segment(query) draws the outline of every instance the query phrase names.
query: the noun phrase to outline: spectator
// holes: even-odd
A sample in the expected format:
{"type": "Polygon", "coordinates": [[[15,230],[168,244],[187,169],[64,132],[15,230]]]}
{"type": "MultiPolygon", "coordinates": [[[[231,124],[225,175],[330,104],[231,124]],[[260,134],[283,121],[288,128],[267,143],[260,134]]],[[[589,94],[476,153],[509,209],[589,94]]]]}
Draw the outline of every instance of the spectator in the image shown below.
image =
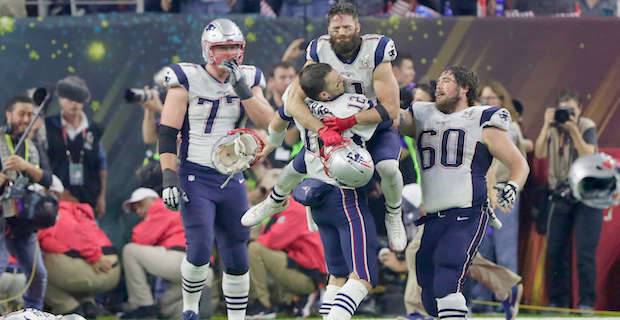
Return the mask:
{"type": "Polygon", "coordinates": [[[3,300],[14,297],[15,299],[6,303],[1,305],[0,310],[2,314],[5,314],[12,311],[18,310],[24,301],[22,295],[20,294],[24,287],[24,286],[28,279],[24,274],[17,261],[13,256],[9,255],[9,263],[8,265],[0,277],[0,298],[3,300]]]}
{"type": "MultiPolygon", "coordinates": [[[[43,260],[49,272],[49,283],[47,287],[45,300],[55,314],[78,313],[89,319],[93,319],[97,316],[95,300],[89,296],[93,293],[106,292],[114,288],[119,281],[121,269],[118,263],[118,257],[110,241],[103,231],[97,226],[92,208],[87,204],[77,203],[66,201],[59,201],[59,213],[55,226],[39,231],[39,237],[42,249],[45,253],[43,260]]],[[[52,188],[56,194],[62,194],[62,187],[52,188]]]]}
{"type": "MultiPolygon", "coordinates": [[[[255,318],[264,318],[275,317],[274,303],[271,299],[267,280],[268,276],[273,277],[275,286],[281,287],[284,291],[300,295],[308,295],[318,290],[318,285],[325,282],[327,274],[325,264],[324,251],[319,233],[308,231],[305,207],[291,199],[289,207],[282,212],[272,216],[269,221],[262,229],[260,236],[248,245],[248,250],[250,258],[250,275],[251,283],[248,316],[255,318]]],[[[270,193],[277,180],[280,169],[273,169],[266,173],[259,186],[266,189],[263,198],[270,193]]]]}
{"type": "Polygon", "coordinates": [[[271,106],[276,110],[284,104],[282,97],[286,89],[293,81],[297,73],[294,66],[290,62],[286,61],[280,61],[272,66],[272,71],[269,77],[268,82],[268,100],[271,106]]]}
{"type": "MultiPolygon", "coordinates": [[[[5,195],[7,181],[15,182],[11,190],[19,191],[20,180],[25,185],[38,183],[45,187],[49,187],[52,182],[52,175],[49,163],[45,157],[39,156],[44,152],[31,140],[27,138],[18,149],[14,150],[15,145],[25,132],[32,119],[34,111],[34,105],[27,95],[14,95],[7,101],[5,114],[7,119],[7,124],[0,129],[0,158],[3,171],[0,175],[0,192],[5,195]]],[[[0,253],[0,270],[5,270],[9,252],[18,260],[26,273],[31,274],[36,259],[36,271],[32,282],[24,296],[24,307],[42,309],[47,282],[47,272],[45,266],[42,262],[42,256],[38,248],[38,244],[32,220],[24,219],[16,212],[17,204],[15,199],[2,198],[3,216],[10,217],[5,221],[9,228],[8,233],[2,235],[0,241],[6,241],[6,248],[2,243],[0,253]]]]}
{"type": "Polygon", "coordinates": [[[580,4],[581,16],[616,16],[617,8],[617,1],[613,0],[579,0],[578,3],[580,4]]]}
{"type": "Polygon", "coordinates": [[[282,5],[278,17],[305,18],[303,17],[313,18],[325,18],[332,5],[330,4],[330,0],[314,0],[310,1],[304,0],[282,0],[282,5]]]}
{"type": "Polygon", "coordinates": [[[161,300],[165,304],[160,304],[159,309],[163,314],[176,315],[181,312],[165,312],[183,300],[181,296],[172,291],[181,292],[181,274],[180,270],[181,262],[185,254],[186,244],[184,232],[179,211],[174,212],[166,208],[158,193],[151,189],[145,188],[139,188],[132,193],[131,198],[124,202],[123,207],[126,212],[135,212],[142,221],[133,228],[132,242],[125,245],[123,249],[123,265],[128,294],[128,304],[132,310],[121,317],[125,319],[157,319],[157,310],[147,278],[147,273],[159,277],[169,282],[168,287],[161,300]],[[177,300],[168,298],[177,296],[177,300]]]}
{"type": "MultiPolygon", "coordinates": [[[[518,126],[522,126],[524,109],[523,105],[519,100],[513,99],[512,100],[515,109],[518,114],[518,119],[513,119],[513,121],[515,121],[520,125],[518,126]]],[[[530,153],[530,152],[534,151],[534,143],[532,140],[527,138],[524,133],[523,138],[524,136],[523,142],[526,153],[530,153]]]]}
{"type": "Polygon", "coordinates": [[[597,152],[596,126],[592,120],[581,116],[582,106],[579,94],[571,90],[564,90],[559,95],[556,108],[547,109],[544,116],[544,123],[535,145],[535,157],[540,158],[548,158],[548,185],[550,196],[549,214],[547,230],[547,284],[550,307],[569,307],[571,282],[571,256],[574,231],[577,260],[577,268],[579,295],[578,308],[584,310],[592,310],[596,299],[596,253],[602,228],[602,210],[589,207],[573,198],[568,182],[570,166],[579,158],[597,152]]]}
{"type": "Polygon", "coordinates": [[[48,153],[53,172],[59,177],[65,187],[73,197],[77,198],[80,203],[87,203],[92,207],[97,217],[101,217],[105,212],[105,204],[107,172],[107,156],[100,141],[104,130],[99,125],[89,120],[83,110],[84,105],[90,101],[91,95],[84,80],[76,76],[69,76],[56,83],[56,92],[62,109],[59,115],[46,118],[47,139],[49,144],[48,153]]]}
{"type": "Polygon", "coordinates": [[[188,14],[199,14],[218,15],[222,15],[230,13],[231,7],[235,4],[236,0],[190,0],[186,1],[178,0],[161,0],[161,7],[164,12],[173,12],[176,8],[180,7],[180,12],[188,14]]]}
{"type": "Polygon", "coordinates": [[[398,54],[396,58],[392,63],[392,70],[400,88],[400,92],[401,108],[405,109],[411,105],[413,98],[413,91],[415,87],[414,79],[416,74],[412,57],[406,53],[398,54]]]}
{"type": "Polygon", "coordinates": [[[5,16],[10,17],[27,17],[26,5],[25,0],[4,0],[0,2],[0,18],[5,16]]]}

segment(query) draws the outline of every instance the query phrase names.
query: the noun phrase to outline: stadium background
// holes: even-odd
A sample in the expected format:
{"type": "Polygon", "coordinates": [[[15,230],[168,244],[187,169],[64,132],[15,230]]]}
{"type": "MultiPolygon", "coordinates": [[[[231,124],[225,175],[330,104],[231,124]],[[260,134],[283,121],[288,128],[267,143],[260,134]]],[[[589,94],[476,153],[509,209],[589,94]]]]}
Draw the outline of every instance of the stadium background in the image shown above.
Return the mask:
{"type": "MultiPolygon", "coordinates": [[[[215,17],[192,15],[118,14],[114,13],[79,17],[24,18],[0,18],[0,98],[3,102],[11,95],[32,87],[50,85],[72,73],[84,78],[92,93],[92,100],[84,110],[93,119],[107,127],[102,140],[108,154],[109,170],[107,193],[107,213],[99,222],[117,248],[123,246],[134,217],[122,214],[121,204],[139,184],[134,173],[141,164],[148,146],[143,145],[140,128],[143,112],[138,105],[127,104],[122,100],[125,88],[152,85],[152,75],[163,66],[182,61],[201,63],[200,35],[205,25],[215,17]]],[[[512,96],[523,102],[525,109],[523,131],[529,138],[535,138],[542,124],[544,109],[553,105],[556,94],[563,88],[574,88],[584,96],[585,116],[597,122],[600,147],[619,147],[620,131],[615,124],[620,122],[620,113],[616,112],[620,102],[620,20],[599,18],[546,18],[524,19],[484,18],[401,19],[393,17],[389,19],[362,18],[362,33],[381,33],[395,40],[398,52],[407,52],[413,56],[417,74],[436,78],[446,65],[464,65],[476,71],[482,80],[493,78],[503,82],[512,96]]],[[[312,39],[326,33],[326,22],[322,19],[267,19],[253,15],[227,16],[240,26],[247,40],[244,63],[257,66],[267,73],[269,66],[278,61],[289,43],[296,38],[312,39]]],[[[620,228],[620,224],[608,215],[599,247],[599,276],[597,309],[620,310],[620,294],[617,289],[620,279],[616,260],[620,244],[612,230],[620,228]]],[[[520,271],[526,278],[525,303],[544,304],[544,295],[540,276],[542,241],[526,220],[523,224],[520,251],[520,271]]],[[[544,163],[536,162],[533,177],[544,175],[544,163]]],[[[58,113],[59,107],[55,100],[47,115],[58,113]]],[[[303,58],[296,62],[301,66],[303,58]]]]}

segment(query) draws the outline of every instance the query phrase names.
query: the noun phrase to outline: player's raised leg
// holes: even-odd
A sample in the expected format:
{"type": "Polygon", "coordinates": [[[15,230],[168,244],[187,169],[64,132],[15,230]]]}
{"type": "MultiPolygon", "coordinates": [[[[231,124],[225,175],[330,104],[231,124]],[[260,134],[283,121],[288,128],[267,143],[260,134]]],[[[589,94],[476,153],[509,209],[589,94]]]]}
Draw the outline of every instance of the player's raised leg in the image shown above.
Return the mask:
{"type": "Polygon", "coordinates": [[[283,169],[278,178],[278,180],[272,191],[266,199],[251,208],[245,213],[241,219],[241,223],[245,226],[255,226],[273,214],[281,212],[288,207],[289,202],[287,200],[291,191],[303,180],[306,173],[306,169],[304,159],[305,149],[302,149],[283,169]]]}

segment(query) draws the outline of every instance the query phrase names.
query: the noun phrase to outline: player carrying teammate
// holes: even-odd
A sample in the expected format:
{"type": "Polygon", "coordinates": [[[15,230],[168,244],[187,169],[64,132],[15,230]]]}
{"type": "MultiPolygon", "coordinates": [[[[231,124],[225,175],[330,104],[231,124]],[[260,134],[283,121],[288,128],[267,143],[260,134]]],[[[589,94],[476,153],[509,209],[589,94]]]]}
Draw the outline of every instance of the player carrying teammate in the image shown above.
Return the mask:
{"type": "MultiPolygon", "coordinates": [[[[400,141],[397,132],[389,129],[393,122],[389,120],[397,118],[399,107],[399,97],[398,84],[392,72],[391,63],[397,55],[393,40],[384,36],[375,34],[359,35],[361,26],[358,21],[358,11],[354,5],[340,0],[328,13],[328,34],[313,40],[307,48],[307,65],[320,62],[330,64],[344,79],[344,87],[346,92],[365,95],[373,103],[374,107],[343,119],[335,117],[322,121],[314,117],[304,101],[306,97],[297,80],[293,82],[286,104],[286,110],[305,128],[318,134],[322,141],[328,146],[340,143],[341,139],[340,133],[357,124],[364,125],[381,124],[373,137],[368,143],[368,148],[376,164],[376,168],[381,178],[381,189],[385,197],[386,205],[386,226],[391,248],[395,251],[403,251],[406,246],[406,236],[402,220],[401,208],[403,180],[399,167],[400,141]]],[[[258,224],[267,217],[286,208],[288,194],[303,177],[306,173],[296,170],[292,162],[285,167],[272,193],[262,202],[250,209],[243,218],[242,223],[247,226],[258,224]]],[[[272,129],[269,134],[278,134],[272,129]]]]}
{"type": "Polygon", "coordinates": [[[228,177],[215,170],[211,158],[211,152],[219,138],[226,136],[230,130],[243,126],[248,115],[255,124],[266,128],[273,113],[262,92],[265,82],[262,72],[255,67],[239,65],[243,58],[245,41],[239,27],[228,19],[216,19],[207,25],[202,34],[202,50],[206,65],[183,63],[172,65],[166,71],[165,84],[169,89],[163,109],[159,134],[160,159],[163,172],[163,185],[162,198],[169,209],[178,211],[180,207],[187,243],[187,254],[181,265],[183,292],[183,320],[198,320],[198,304],[209,266],[213,243],[217,238],[218,250],[226,269],[222,281],[222,289],[226,299],[228,319],[244,320],[248,300],[249,284],[247,242],[251,231],[240,224],[240,218],[249,207],[242,173],[237,173],[223,191],[220,187],[228,177]],[[177,175],[177,134],[181,130],[181,142],[177,175]]]}

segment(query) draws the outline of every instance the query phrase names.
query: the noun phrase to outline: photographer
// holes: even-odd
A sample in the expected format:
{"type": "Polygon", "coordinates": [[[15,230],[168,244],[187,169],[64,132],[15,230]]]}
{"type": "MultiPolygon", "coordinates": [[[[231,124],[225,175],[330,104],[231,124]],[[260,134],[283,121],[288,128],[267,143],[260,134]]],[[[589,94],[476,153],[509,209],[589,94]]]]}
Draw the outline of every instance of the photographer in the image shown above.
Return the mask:
{"type": "MultiPolygon", "coordinates": [[[[52,175],[50,166],[45,157],[40,156],[43,152],[29,139],[25,140],[23,144],[15,151],[14,146],[26,130],[34,115],[34,106],[30,98],[25,95],[14,95],[6,102],[6,112],[7,124],[0,129],[0,157],[2,164],[2,171],[0,175],[0,191],[3,195],[2,200],[3,217],[8,217],[6,221],[9,231],[4,236],[3,241],[6,241],[6,248],[16,258],[27,275],[31,274],[36,253],[36,271],[33,281],[24,296],[24,307],[41,309],[43,305],[43,298],[47,283],[47,272],[43,262],[34,228],[35,221],[26,221],[28,215],[23,212],[18,213],[15,205],[20,199],[22,205],[26,204],[26,187],[31,184],[38,183],[47,189],[52,184],[52,175]]],[[[8,260],[8,253],[3,247],[0,260],[4,263],[8,260]]],[[[4,270],[5,264],[2,264],[0,270],[4,270]]]]}
{"type": "Polygon", "coordinates": [[[574,228],[576,242],[577,268],[579,283],[579,309],[592,310],[596,299],[596,252],[602,228],[602,210],[589,207],[573,199],[568,182],[570,166],[580,157],[594,153],[598,150],[595,123],[591,120],[580,116],[582,109],[581,101],[578,93],[570,90],[564,90],[559,95],[556,108],[547,109],[544,116],[544,124],[535,145],[535,157],[549,159],[548,183],[549,191],[547,238],[547,276],[550,306],[555,307],[570,307],[571,278],[570,256],[572,239],[571,233],[574,228]]]}
{"type": "Polygon", "coordinates": [[[89,102],[91,97],[90,91],[83,80],[77,76],[69,76],[56,83],[56,92],[61,109],[60,114],[46,118],[45,123],[49,145],[48,154],[53,171],[60,179],[70,195],[78,199],[79,203],[88,203],[93,209],[98,218],[105,214],[106,201],[107,157],[100,139],[104,131],[101,126],[87,118],[83,110],[85,104],[89,102]]]}

